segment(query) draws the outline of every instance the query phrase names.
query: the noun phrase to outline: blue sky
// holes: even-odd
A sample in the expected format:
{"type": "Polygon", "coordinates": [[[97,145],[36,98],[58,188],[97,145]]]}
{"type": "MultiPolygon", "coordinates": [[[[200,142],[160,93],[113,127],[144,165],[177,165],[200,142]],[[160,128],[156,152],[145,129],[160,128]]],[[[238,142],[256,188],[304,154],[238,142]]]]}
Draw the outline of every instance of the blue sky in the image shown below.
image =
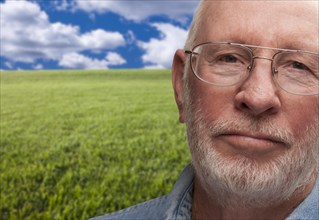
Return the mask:
{"type": "Polygon", "coordinates": [[[1,28],[0,33],[1,65],[0,69],[5,70],[48,69],[106,69],[129,68],[170,68],[175,49],[183,47],[194,10],[195,10],[199,0],[71,0],[60,0],[56,1],[50,0],[37,1],[9,0],[0,0],[0,16],[1,28]]]}

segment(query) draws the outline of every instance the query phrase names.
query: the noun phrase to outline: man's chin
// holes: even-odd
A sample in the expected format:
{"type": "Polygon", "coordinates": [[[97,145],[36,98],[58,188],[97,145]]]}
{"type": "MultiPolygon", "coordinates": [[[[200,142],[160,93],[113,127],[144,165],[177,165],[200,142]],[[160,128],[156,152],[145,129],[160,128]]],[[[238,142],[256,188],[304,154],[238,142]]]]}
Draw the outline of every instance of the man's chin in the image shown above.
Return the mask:
{"type": "Polygon", "coordinates": [[[211,194],[212,198],[217,198],[218,203],[222,206],[227,207],[233,207],[231,206],[250,208],[259,208],[277,204],[289,198],[298,186],[296,181],[289,180],[290,173],[284,173],[288,170],[282,168],[285,159],[279,160],[275,158],[275,159],[268,161],[261,161],[239,154],[232,157],[225,157],[218,153],[215,152],[207,154],[199,160],[199,163],[194,162],[196,173],[202,186],[207,193],[211,194]]]}
{"type": "Polygon", "coordinates": [[[215,121],[208,125],[198,112],[196,119],[189,118],[187,122],[187,135],[196,175],[203,189],[209,194],[211,198],[216,198],[220,205],[225,206],[250,207],[262,207],[274,205],[290,198],[297,189],[306,185],[309,181],[314,170],[318,166],[319,150],[318,142],[319,138],[317,120],[314,126],[307,128],[307,132],[302,140],[296,140],[294,136],[289,130],[276,127],[268,120],[258,121],[254,121],[250,118],[244,118],[236,120],[226,120],[215,121]]]}

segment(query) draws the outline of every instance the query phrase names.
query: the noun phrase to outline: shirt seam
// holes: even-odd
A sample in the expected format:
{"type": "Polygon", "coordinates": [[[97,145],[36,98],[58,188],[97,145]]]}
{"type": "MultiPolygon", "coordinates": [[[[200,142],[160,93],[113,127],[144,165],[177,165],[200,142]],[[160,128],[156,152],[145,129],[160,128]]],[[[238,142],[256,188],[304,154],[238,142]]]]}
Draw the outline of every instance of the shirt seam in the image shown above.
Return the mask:
{"type": "Polygon", "coordinates": [[[178,206],[177,211],[175,215],[175,218],[174,219],[176,220],[178,216],[184,201],[191,187],[192,189],[193,185],[193,181],[195,180],[192,180],[188,187],[187,187],[183,193],[183,195],[181,201],[178,206]]]}

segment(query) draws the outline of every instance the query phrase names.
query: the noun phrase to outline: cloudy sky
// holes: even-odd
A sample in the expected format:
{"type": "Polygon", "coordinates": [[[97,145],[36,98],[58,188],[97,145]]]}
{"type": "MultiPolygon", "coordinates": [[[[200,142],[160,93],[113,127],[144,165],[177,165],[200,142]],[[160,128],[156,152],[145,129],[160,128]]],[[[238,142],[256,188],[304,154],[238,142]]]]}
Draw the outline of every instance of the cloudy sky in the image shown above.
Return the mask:
{"type": "Polygon", "coordinates": [[[173,55],[176,49],[183,47],[194,10],[198,4],[198,0],[77,0],[44,0],[40,1],[6,0],[0,0],[0,18],[1,26],[0,33],[1,65],[0,69],[8,70],[27,69],[104,69],[127,68],[170,68],[173,55]]]}

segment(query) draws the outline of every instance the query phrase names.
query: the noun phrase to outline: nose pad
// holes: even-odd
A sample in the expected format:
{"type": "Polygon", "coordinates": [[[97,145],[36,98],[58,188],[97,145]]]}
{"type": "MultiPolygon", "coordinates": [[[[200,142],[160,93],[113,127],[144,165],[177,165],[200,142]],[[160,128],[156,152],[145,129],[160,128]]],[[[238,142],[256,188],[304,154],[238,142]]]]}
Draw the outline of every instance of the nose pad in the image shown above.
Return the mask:
{"type": "Polygon", "coordinates": [[[252,70],[253,68],[253,61],[251,64],[247,66],[247,70],[249,74],[252,70]]]}

